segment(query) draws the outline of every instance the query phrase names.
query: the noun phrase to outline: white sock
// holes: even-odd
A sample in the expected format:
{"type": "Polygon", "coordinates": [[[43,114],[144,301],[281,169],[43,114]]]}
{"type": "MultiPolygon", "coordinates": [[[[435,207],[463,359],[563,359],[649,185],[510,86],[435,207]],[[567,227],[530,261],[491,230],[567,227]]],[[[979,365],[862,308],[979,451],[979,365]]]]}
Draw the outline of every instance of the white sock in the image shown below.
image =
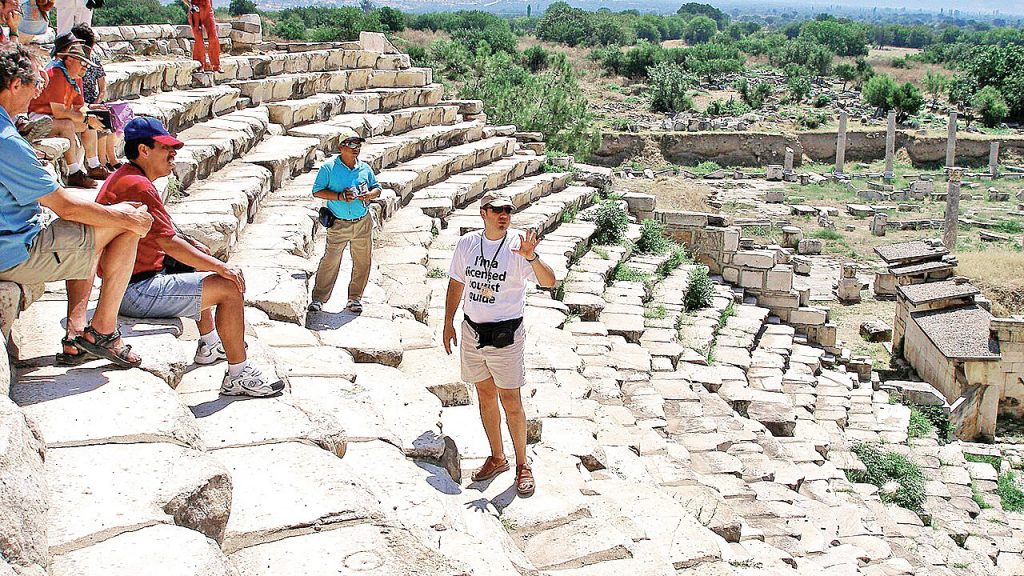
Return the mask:
{"type": "Polygon", "coordinates": [[[215,328],[214,330],[204,335],[200,335],[200,341],[209,346],[212,346],[220,342],[220,338],[215,328]]]}
{"type": "Polygon", "coordinates": [[[73,174],[82,170],[82,167],[80,163],[76,162],[74,163],[69,165],[68,168],[68,172],[69,174],[73,174]]]}
{"type": "Polygon", "coordinates": [[[248,364],[248,360],[244,360],[243,362],[236,364],[228,364],[228,377],[235,377],[241,374],[242,372],[248,364]]]}
{"type": "Polygon", "coordinates": [[[98,158],[99,157],[93,156],[95,157],[91,157],[87,158],[87,166],[90,168],[95,168],[99,166],[100,164],[98,158]]]}

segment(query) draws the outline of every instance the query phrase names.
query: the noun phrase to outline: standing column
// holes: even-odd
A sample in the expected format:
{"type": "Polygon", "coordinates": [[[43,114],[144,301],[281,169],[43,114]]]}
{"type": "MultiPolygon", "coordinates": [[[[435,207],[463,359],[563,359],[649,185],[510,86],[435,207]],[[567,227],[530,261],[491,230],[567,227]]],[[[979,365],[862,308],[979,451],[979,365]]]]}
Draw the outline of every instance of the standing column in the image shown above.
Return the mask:
{"type": "Polygon", "coordinates": [[[957,113],[954,111],[949,113],[947,140],[945,164],[946,168],[951,168],[955,166],[956,135],[957,121],[957,113]]]}
{"type": "Polygon", "coordinates": [[[885,155],[885,167],[883,177],[887,181],[892,179],[894,175],[893,167],[894,163],[895,135],[896,123],[896,111],[890,111],[887,120],[886,144],[885,155]]]}
{"type": "Polygon", "coordinates": [[[794,154],[793,150],[790,147],[786,147],[785,150],[783,172],[784,177],[788,177],[793,174],[794,154]]]}
{"type": "Polygon", "coordinates": [[[839,128],[837,138],[836,157],[834,173],[837,175],[842,175],[845,161],[845,152],[847,136],[847,127],[848,115],[846,111],[840,111],[839,128]]]}
{"type": "Polygon", "coordinates": [[[955,250],[957,235],[961,182],[964,169],[960,168],[948,168],[948,178],[943,243],[946,248],[952,252],[955,250]]]}
{"type": "Polygon", "coordinates": [[[992,178],[997,178],[999,173],[998,166],[998,162],[1000,143],[996,141],[990,143],[989,166],[989,171],[992,178]]]}

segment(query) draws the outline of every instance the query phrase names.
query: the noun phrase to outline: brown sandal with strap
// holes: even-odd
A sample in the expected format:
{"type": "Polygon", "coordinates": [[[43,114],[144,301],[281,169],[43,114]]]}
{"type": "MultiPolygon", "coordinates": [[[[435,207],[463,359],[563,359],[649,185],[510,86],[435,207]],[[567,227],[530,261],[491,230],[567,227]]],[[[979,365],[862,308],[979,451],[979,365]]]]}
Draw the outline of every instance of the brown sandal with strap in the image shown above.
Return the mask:
{"type": "Polygon", "coordinates": [[[528,496],[533,494],[535,489],[535,482],[530,468],[527,464],[517,466],[516,483],[516,490],[520,496],[528,496]]]}
{"type": "Polygon", "coordinates": [[[131,346],[123,343],[116,345],[114,344],[122,338],[119,329],[109,334],[101,334],[91,326],[87,326],[82,336],[77,337],[75,341],[76,346],[96,356],[107,360],[123,368],[133,368],[141,365],[142,360],[138,355],[131,352],[131,346]],[[85,334],[92,334],[93,341],[86,340],[85,334]]]}
{"type": "Polygon", "coordinates": [[[471,477],[472,481],[477,482],[488,480],[510,469],[507,457],[499,460],[491,456],[486,459],[484,463],[471,477]]]}

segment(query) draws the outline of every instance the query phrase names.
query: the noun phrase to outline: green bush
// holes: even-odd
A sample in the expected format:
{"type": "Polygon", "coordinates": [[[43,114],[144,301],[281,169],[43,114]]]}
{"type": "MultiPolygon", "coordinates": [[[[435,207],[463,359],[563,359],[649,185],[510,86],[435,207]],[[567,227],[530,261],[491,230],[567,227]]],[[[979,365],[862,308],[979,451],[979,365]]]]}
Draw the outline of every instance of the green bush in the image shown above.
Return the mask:
{"type": "Polygon", "coordinates": [[[255,2],[252,0],[231,0],[229,6],[229,14],[233,16],[237,16],[245,14],[253,14],[257,13],[257,8],[255,2]]]}
{"type": "Polygon", "coordinates": [[[657,267],[656,271],[656,275],[660,278],[664,279],[666,277],[684,263],[689,262],[684,246],[671,242],[670,247],[671,252],[669,258],[657,267]]]}
{"type": "Polygon", "coordinates": [[[735,84],[735,88],[739,91],[742,101],[752,109],[759,109],[763,106],[766,99],[771,93],[771,85],[766,82],[761,82],[751,86],[745,78],[740,78],[735,84]]]}
{"type": "Polygon", "coordinates": [[[586,43],[593,33],[593,26],[591,22],[590,14],[586,11],[578,8],[574,8],[565,2],[555,2],[549,6],[537,26],[536,33],[537,37],[543,40],[575,46],[586,43]]]}
{"type": "Polygon", "coordinates": [[[991,128],[996,126],[1004,120],[1009,114],[1009,108],[1006,100],[1000,92],[992,86],[986,86],[973,95],[971,100],[971,104],[974,111],[980,118],[985,126],[991,128]]]}
{"type": "Polygon", "coordinates": [[[843,234],[834,229],[828,228],[821,228],[816,230],[809,235],[811,238],[834,241],[843,239],[843,234]]]}
{"type": "Polygon", "coordinates": [[[791,75],[786,79],[786,84],[790,94],[790,101],[797,103],[801,102],[809,95],[811,88],[811,82],[805,75],[800,74],[796,75],[791,75]]]}
{"type": "Polygon", "coordinates": [[[911,407],[911,411],[909,423],[907,431],[908,439],[925,438],[934,430],[934,427],[929,419],[915,407],[911,407]]]}
{"type": "Polygon", "coordinates": [[[685,307],[687,311],[691,311],[705,308],[711,305],[715,292],[714,285],[709,276],[709,272],[707,266],[698,266],[689,273],[689,283],[684,302],[685,307]]]}
{"type": "Polygon", "coordinates": [[[301,40],[305,38],[306,30],[306,26],[298,15],[292,15],[287,18],[278,22],[274,30],[275,35],[288,40],[301,40]]]}
{"type": "Polygon", "coordinates": [[[823,112],[811,111],[807,111],[799,116],[797,119],[798,123],[805,128],[812,129],[818,128],[828,122],[829,116],[823,112]]]}
{"type": "Polygon", "coordinates": [[[157,0],[106,0],[104,7],[93,12],[92,26],[121,26],[145,24],[186,24],[186,16],[184,8],[181,2],[175,2],[164,6],[157,0]]]}
{"type": "Polygon", "coordinates": [[[821,93],[823,94],[819,94],[813,99],[812,104],[815,108],[824,108],[832,103],[832,98],[827,94],[821,93]]]}
{"type": "Polygon", "coordinates": [[[644,219],[641,224],[641,235],[635,244],[635,248],[638,253],[643,254],[659,255],[665,252],[672,243],[664,236],[664,225],[652,219],[644,219]]]}
{"type": "Polygon", "coordinates": [[[690,75],[678,64],[663,62],[649,69],[649,96],[651,100],[651,110],[657,112],[680,112],[692,109],[693,105],[693,100],[686,92],[695,82],[694,78],[690,75]]]}
{"type": "Polygon", "coordinates": [[[940,406],[927,406],[919,405],[914,407],[915,410],[927,418],[936,431],[938,441],[941,446],[951,442],[954,438],[955,427],[950,420],[945,410],[940,406]]]}
{"type": "Polygon", "coordinates": [[[535,73],[547,69],[550,57],[550,52],[540,45],[528,48],[522,52],[521,59],[523,66],[535,73]]]}
{"type": "Polygon", "coordinates": [[[713,116],[738,116],[746,113],[750,111],[750,107],[742,101],[731,98],[727,100],[716,99],[709,103],[705,111],[706,114],[713,116]]]}
{"type": "Polygon", "coordinates": [[[689,44],[700,44],[708,42],[716,34],[718,29],[715,21],[706,16],[697,16],[689,21],[686,25],[684,31],[684,37],[689,44]]]}
{"type": "Polygon", "coordinates": [[[629,222],[629,218],[625,209],[615,200],[604,200],[598,208],[587,213],[586,219],[595,222],[596,230],[592,240],[595,244],[604,245],[620,244],[625,239],[625,235],[629,222]]]}
{"type": "Polygon", "coordinates": [[[895,492],[881,492],[880,496],[883,502],[892,503],[910,510],[919,511],[925,498],[924,479],[919,467],[903,456],[894,452],[883,452],[876,446],[868,444],[855,444],[852,449],[866,467],[865,472],[847,471],[848,479],[852,482],[873,484],[880,489],[891,481],[897,482],[899,486],[895,492]]]}
{"type": "Polygon", "coordinates": [[[1015,473],[1012,470],[998,476],[996,493],[1000,497],[1003,510],[1009,512],[1020,512],[1024,511],[1024,494],[1017,482],[1015,473]]]}

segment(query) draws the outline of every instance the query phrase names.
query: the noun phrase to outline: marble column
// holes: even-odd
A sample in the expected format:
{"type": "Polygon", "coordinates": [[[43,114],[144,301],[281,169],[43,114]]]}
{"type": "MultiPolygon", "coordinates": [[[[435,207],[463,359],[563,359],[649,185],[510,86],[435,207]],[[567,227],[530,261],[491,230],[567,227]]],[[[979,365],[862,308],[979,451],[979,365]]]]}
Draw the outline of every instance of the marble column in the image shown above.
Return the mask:
{"type": "Polygon", "coordinates": [[[998,161],[999,155],[1000,143],[997,141],[990,143],[989,166],[989,172],[992,178],[997,178],[999,174],[999,165],[998,161]]]}
{"type": "Polygon", "coordinates": [[[954,111],[949,114],[947,138],[945,165],[947,168],[951,168],[955,166],[956,137],[957,113],[954,111]]]}
{"type": "Polygon", "coordinates": [[[783,170],[784,177],[793,174],[794,154],[793,150],[789,147],[786,147],[785,150],[783,170]]]}
{"type": "Polygon", "coordinates": [[[950,168],[948,171],[948,179],[946,203],[943,242],[944,246],[952,252],[955,250],[957,237],[961,182],[964,170],[961,168],[950,168]]]}
{"type": "Polygon", "coordinates": [[[836,156],[834,173],[842,176],[845,162],[845,152],[847,137],[847,129],[848,115],[846,111],[840,111],[839,125],[837,139],[836,156]]]}
{"type": "Polygon", "coordinates": [[[885,167],[883,177],[886,180],[891,180],[894,176],[893,166],[894,162],[895,143],[896,115],[896,111],[890,111],[887,120],[886,142],[885,155],[885,167]]]}

